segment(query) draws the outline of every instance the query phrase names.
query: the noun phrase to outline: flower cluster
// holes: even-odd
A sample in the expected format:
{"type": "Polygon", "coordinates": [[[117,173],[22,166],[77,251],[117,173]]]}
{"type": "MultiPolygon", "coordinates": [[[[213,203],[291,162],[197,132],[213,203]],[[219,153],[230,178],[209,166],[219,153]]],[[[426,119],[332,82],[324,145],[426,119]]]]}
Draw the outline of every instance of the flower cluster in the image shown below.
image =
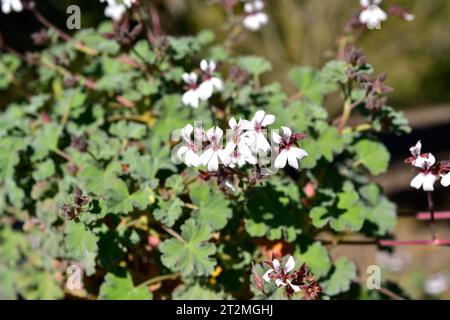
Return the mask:
{"type": "MultiPolygon", "coordinates": [[[[275,122],[275,116],[266,113],[260,109],[255,115],[251,121],[231,118],[228,123],[230,128],[227,131],[227,143],[224,148],[222,141],[223,135],[223,130],[216,126],[206,131],[201,128],[194,129],[192,125],[188,124],[181,131],[183,142],[176,151],[176,160],[184,162],[188,166],[193,167],[197,167],[201,165],[207,166],[209,172],[213,172],[218,171],[220,165],[231,168],[240,167],[246,164],[257,165],[258,154],[267,152],[271,150],[275,153],[277,151],[269,142],[266,137],[266,128],[275,122]],[[194,138],[191,137],[194,132],[194,138]]],[[[305,138],[305,134],[293,133],[288,127],[282,127],[283,135],[279,136],[275,131],[272,135],[272,140],[279,150],[274,164],[276,168],[281,168],[285,167],[287,163],[293,168],[298,169],[298,161],[307,156],[307,152],[298,147],[298,141],[305,138]]]]}
{"type": "Polygon", "coordinates": [[[416,17],[402,8],[397,6],[389,8],[388,13],[387,13],[382,9],[378,6],[381,4],[382,0],[360,0],[360,4],[362,8],[358,18],[360,23],[367,26],[367,28],[372,29],[380,29],[381,25],[381,22],[386,21],[389,15],[395,15],[400,17],[408,21],[412,21],[416,17]]]}
{"type": "Polygon", "coordinates": [[[4,14],[8,14],[12,12],[13,11],[17,12],[21,12],[23,9],[23,5],[21,1],[22,0],[0,0],[1,4],[1,10],[4,14]]]}
{"type": "Polygon", "coordinates": [[[344,58],[350,67],[347,70],[348,77],[358,83],[360,88],[365,92],[364,97],[366,101],[365,106],[366,109],[372,112],[378,111],[385,107],[387,102],[387,97],[385,96],[393,91],[391,87],[386,85],[385,83],[387,76],[385,72],[377,76],[374,80],[369,77],[365,71],[367,70],[366,58],[362,50],[350,45],[346,50],[344,58]]]}
{"type": "Polygon", "coordinates": [[[276,258],[274,254],[272,254],[272,260],[263,262],[270,267],[260,279],[254,272],[253,277],[253,282],[258,289],[264,293],[264,281],[268,283],[275,281],[276,287],[283,287],[285,296],[290,299],[295,293],[302,292],[305,299],[310,300],[310,299],[319,300],[319,293],[322,292],[322,289],[313,275],[311,274],[309,269],[304,262],[298,270],[295,270],[295,262],[293,257],[290,255],[283,267],[280,260],[276,258]]]}
{"type": "Polygon", "coordinates": [[[220,91],[223,89],[223,83],[221,79],[214,75],[216,69],[216,65],[214,61],[209,61],[203,59],[200,64],[200,68],[202,72],[202,80],[200,84],[198,84],[198,77],[197,73],[193,72],[189,73],[184,73],[182,77],[185,84],[185,92],[182,97],[182,101],[184,104],[193,108],[198,108],[200,100],[207,101],[213,94],[215,90],[220,91]]]}
{"type": "Polygon", "coordinates": [[[262,26],[267,24],[269,20],[268,15],[264,11],[264,2],[259,0],[251,2],[244,3],[244,10],[243,27],[251,31],[255,31],[259,30],[262,26]]]}
{"type": "Polygon", "coordinates": [[[405,162],[410,164],[419,170],[419,172],[410,184],[412,188],[418,189],[423,188],[423,190],[429,192],[434,191],[434,183],[441,177],[441,183],[444,187],[448,187],[450,184],[450,161],[441,161],[437,162],[433,154],[429,153],[421,153],[422,146],[421,141],[418,141],[416,145],[410,148],[412,156],[406,159],[405,162]]]}
{"type": "Polygon", "coordinates": [[[136,1],[137,0],[122,0],[122,2],[118,2],[118,0],[100,0],[100,2],[107,2],[107,7],[106,7],[104,12],[105,16],[110,18],[115,21],[116,21],[120,20],[127,10],[127,9],[131,8],[136,1]]]}

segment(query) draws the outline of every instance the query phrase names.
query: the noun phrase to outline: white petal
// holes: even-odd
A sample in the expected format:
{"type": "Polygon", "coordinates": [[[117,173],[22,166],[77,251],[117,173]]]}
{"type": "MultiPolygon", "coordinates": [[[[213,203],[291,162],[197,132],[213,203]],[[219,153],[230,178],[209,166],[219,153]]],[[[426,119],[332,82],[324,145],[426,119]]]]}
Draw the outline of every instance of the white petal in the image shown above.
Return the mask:
{"type": "Polygon", "coordinates": [[[284,286],[286,286],[286,284],[280,279],[276,279],[275,282],[277,287],[284,286]]]}
{"type": "Polygon", "coordinates": [[[254,11],[254,8],[253,3],[247,2],[244,5],[244,10],[246,13],[250,13],[254,11]]]}
{"type": "Polygon", "coordinates": [[[254,129],[254,126],[252,122],[247,120],[242,120],[242,126],[244,130],[250,130],[254,129]]]}
{"type": "Polygon", "coordinates": [[[296,292],[300,292],[301,290],[300,286],[292,284],[290,280],[287,280],[288,283],[292,289],[296,292]]]}
{"type": "Polygon", "coordinates": [[[272,139],[275,143],[280,144],[282,139],[280,135],[278,133],[274,132],[272,132],[272,139]]]}
{"type": "Polygon", "coordinates": [[[426,158],[420,156],[418,157],[417,157],[413,163],[414,165],[415,166],[419,168],[425,169],[426,167],[426,158]]]}
{"type": "Polygon", "coordinates": [[[256,11],[260,11],[260,10],[264,9],[264,2],[260,0],[258,0],[253,3],[254,7],[254,8],[256,11]]]}
{"type": "Polygon", "coordinates": [[[261,124],[262,126],[266,127],[274,123],[276,119],[274,115],[265,115],[264,119],[261,124]]]}
{"type": "Polygon", "coordinates": [[[298,158],[294,155],[296,154],[290,151],[292,151],[291,149],[287,152],[288,156],[288,161],[289,165],[295,169],[298,169],[299,165],[298,162],[298,158]]]}
{"type": "Polygon", "coordinates": [[[190,167],[196,167],[200,165],[201,164],[201,160],[200,158],[193,150],[189,149],[186,153],[185,159],[185,163],[190,167]]]}
{"type": "Polygon", "coordinates": [[[213,85],[211,81],[205,81],[201,83],[197,90],[199,97],[203,100],[207,100],[212,96],[213,92],[213,85]]]}
{"type": "Polygon", "coordinates": [[[446,187],[450,186],[450,172],[446,174],[446,175],[442,177],[441,182],[442,186],[446,187]]]}
{"type": "Polygon", "coordinates": [[[214,153],[214,150],[212,148],[208,148],[200,157],[203,165],[207,165],[214,153]]]}
{"type": "Polygon", "coordinates": [[[193,126],[191,124],[187,124],[182,130],[183,139],[184,138],[186,138],[186,140],[190,140],[190,137],[193,131],[193,126]]]}
{"type": "Polygon", "coordinates": [[[262,123],[262,120],[263,122],[265,116],[265,112],[262,110],[260,110],[256,112],[254,117],[254,121],[257,123],[262,123]]]}
{"type": "Polygon", "coordinates": [[[267,270],[263,276],[263,278],[266,282],[270,282],[271,281],[270,276],[270,275],[274,270],[275,269],[270,269],[268,270],[267,270]]]}
{"type": "Polygon", "coordinates": [[[190,79],[190,75],[187,73],[183,73],[182,78],[185,83],[189,83],[190,79]]]}
{"type": "Polygon", "coordinates": [[[194,90],[189,90],[183,94],[182,99],[183,104],[191,107],[196,108],[199,106],[199,97],[196,91],[194,90]]]}
{"type": "Polygon", "coordinates": [[[276,272],[279,272],[280,270],[280,265],[281,265],[278,259],[274,259],[272,262],[274,268],[276,272]]]}
{"type": "Polygon", "coordinates": [[[435,183],[437,179],[435,175],[431,174],[426,174],[424,179],[423,182],[423,187],[424,191],[434,191],[434,183],[435,183]]]}
{"type": "Polygon", "coordinates": [[[230,127],[230,128],[234,130],[237,126],[237,122],[233,116],[229,121],[228,123],[230,127]]]}
{"type": "Polygon", "coordinates": [[[183,155],[189,150],[189,147],[185,145],[181,145],[183,146],[180,146],[176,153],[177,158],[181,160],[183,155]]]}
{"type": "Polygon", "coordinates": [[[269,143],[265,137],[263,133],[258,133],[256,136],[256,149],[265,152],[269,150],[271,148],[269,143]]]}
{"type": "Polygon", "coordinates": [[[20,0],[13,0],[12,2],[12,6],[14,11],[18,12],[22,11],[23,8],[22,4],[20,0]]]}
{"type": "Polygon", "coordinates": [[[269,22],[269,18],[267,14],[262,12],[261,12],[256,15],[256,19],[258,20],[260,25],[265,25],[269,22]]]}
{"type": "Polygon", "coordinates": [[[420,156],[421,152],[422,145],[420,139],[416,144],[416,145],[410,148],[410,151],[413,156],[416,157],[420,156]]]}
{"type": "Polygon", "coordinates": [[[210,80],[212,84],[216,89],[216,90],[221,91],[222,91],[223,87],[223,83],[222,80],[216,77],[214,77],[210,80]]]}
{"type": "Polygon", "coordinates": [[[281,128],[282,128],[284,135],[284,137],[289,138],[291,137],[292,133],[291,129],[287,127],[282,126],[281,128]]]}
{"type": "Polygon", "coordinates": [[[260,29],[260,22],[256,15],[252,15],[254,14],[247,16],[243,19],[243,24],[245,28],[252,31],[256,31],[260,29]]]}
{"type": "Polygon", "coordinates": [[[208,171],[213,172],[218,170],[219,162],[218,152],[214,152],[209,162],[208,163],[208,171]]]}
{"type": "Polygon", "coordinates": [[[433,154],[429,153],[427,158],[426,161],[427,168],[430,168],[435,164],[436,160],[433,154]]]}
{"type": "Polygon", "coordinates": [[[368,7],[370,4],[369,0],[360,0],[360,5],[363,7],[368,7]]]}
{"type": "Polygon", "coordinates": [[[204,59],[203,59],[200,64],[200,67],[202,71],[207,72],[208,68],[208,62],[204,59]]]}
{"type": "Polygon", "coordinates": [[[288,158],[288,154],[287,150],[283,149],[281,152],[277,157],[274,164],[275,168],[279,168],[277,169],[283,168],[286,166],[287,158],[288,158]]]}
{"type": "Polygon", "coordinates": [[[290,256],[284,267],[284,271],[286,274],[293,270],[295,267],[295,261],[293,257],[291,256],[290,256]]]}
{"type": "Polygon", "coordinates": [[[423,183],[424,179],[424,174],[422,173],[420,173],[411,181],[410,186],[416,189],[420,189],[423,183]]]}
{"type": "Polygon", "coordinates": [[[215,71],[216,67],[216,63],[213,61],[211,61],[209,62],[208,71],[211,72],[215,71]]]}
{"type": "Polygon", "coordinates": [[[289,154],[294,156],[296,158],[301,160],[302,159],[307,156],[308,156],[308,154],[305,150],[295,147],[291,147],[289,150],[289,154]]]}

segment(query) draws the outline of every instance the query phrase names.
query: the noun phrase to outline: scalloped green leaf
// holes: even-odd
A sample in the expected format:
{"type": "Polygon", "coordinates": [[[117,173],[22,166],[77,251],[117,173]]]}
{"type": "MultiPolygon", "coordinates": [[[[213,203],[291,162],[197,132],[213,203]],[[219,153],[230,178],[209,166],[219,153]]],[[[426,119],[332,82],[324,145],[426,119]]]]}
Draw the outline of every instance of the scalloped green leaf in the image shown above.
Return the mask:
{"type": "Polygon", "coordinates": [[[66,224],[65,231],[65,237],[64,242],[69,256],[77,261],[81,264],[87,275],[91,275],[95,273],[96,259],[98,251],[98,244],[97,246],[98,237],[91,231],[87,230],[84,224],[75,222],[76,221],[71,221],[66,224]]]}
{"type": "Polygon", "coordinates": [[[126,274],[126,277],[119,277],[109,272],[105,277],[104,281],[100,287],[100,291],[98,299],[103,300],[152,300],[153,296],[146,286],[134,286],[132,279],[129,273],[126,274]]]}
{"type": "Polygon", "coordinates": [[[177,239],[169,239],[160,244],[159,248],[162,254],[161,261],[166,267],[174,271],[179,272],[186,276],[208,276],[213,272],[216,262],[211,256],[216,253],[216,247],[208,241],[212,236],[211,230],[208,226],[197,222],[193,219],[188,219],[181,228],[181,236],[183,240],[177,239]]]}
{"type": "Polygon", "coordinates": [[[221,192],[217,192],[216,188],[212,188],[209,184],[194,184],[190,189],[190,196],[194,205],[198,208],[193,210],[193,214],[198,221],[205,223],[210,226],[214,230],[219,230],[225,227],[232,215],[232,211],[228,206],[229,202],[221,192]]]}
{"type": "Polygon", "coordinates": [[[340,293],[348,291],[350,287],[352,281],[357,275],[357,271],[356,266],[353,262],[348,260],[348,258],[343,256],[338,259],[335,263],[333,272],[331,276],[328,280],[323,282],[322,285],[326,294],[332,296],[336,295],[340,293]]]}
{"type": "Polygon", "coordinates": [[[386,147],[383,144],[369,140],[361,140],[354,146],[354,150],[356,155],[356,159],[355,166],[361,164],[365,166],[369,170],[372,175],[378,175],[386,172],[388,168],[390,159],[390,154],[386,147]]]}

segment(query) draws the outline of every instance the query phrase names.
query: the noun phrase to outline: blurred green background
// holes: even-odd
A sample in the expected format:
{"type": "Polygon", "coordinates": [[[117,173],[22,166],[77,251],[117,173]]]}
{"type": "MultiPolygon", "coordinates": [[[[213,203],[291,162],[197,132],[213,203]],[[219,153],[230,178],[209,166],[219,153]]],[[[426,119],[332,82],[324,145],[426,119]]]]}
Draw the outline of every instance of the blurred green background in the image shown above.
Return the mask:
{"type": "MultiPolygon", "coordinates": [[[[424,145],[424,151],[433,152],[437,159],[449,159],[450,152],[450,0],[385,0],[382,5],[385,9],[390,5],[402,5],[417,17],[413,22],[407,22],[395,17],[382,24],[381,30],[369,30],[362,35],[357,45],[365,50],[368,62],[373,65],[377,74],[386,71],[388,75],[387,83],[396,90],[390,95],[389,104],[398,109],[404,110],[413,128],[413,132],[405,137],[389,136],[382,137],[393,155],[390,172],[376,179],[391,199],[398,203],[400,216],[395,236],[404,240],[428,239],[428,224],[414,219],[414,212],[426,210],[426,193],[413,190],[408,185],[414,174],[402,161],[409,155],[408,148],[421,138],[424,145]]],[[[248,34],[236,48],[238,52],[262,55],[272,62],[273,70],[264,78],[264,82],[279,81],[289,93],[295,92],[287,77],[288,69],[298,65],[319,67],[334,56],[337,38],[341,33],[344,24],[358,8],[360,0],[270,0],[266,3],[271,22],[259,32],[248,34]]],[[[423,288],[427,280],[436,277],[447,278],[447,288],[443,296],[450,299],[450,247],[409,247],[396,250],[394,257],[398,268],[388,267],[390,262],[378,254],[375,248],[364,250],[354,247],[339,247],[334,252],[337,256],[343,252],[358,261],[363,271],[370,263],[386,264],[386,274],[401,283],[413,298],[424,298],[423,288]]],[[[205,27],[217,32],[219,40],[226,36],[223,24],[226,20],[226,15],[222,7],[212,0],[155,0],[161,13],[163,28],[167,34],[182,35],[194,34],[205,27]]],[[[92,0],[38,0],[38,7],[54,23],[64,27],[67,5],[78,4],[82,11],[82,28],[94,27],[104,19],[103,11],[104,5],[92,0]]],[[[21,51],[33,50],[29,35],[40,28],[31,15],[26,14],[0,15],[0,29],[7,43],[21,51]]],[[[436,209],[450,211],[450,189],[439,188],[436,194],[436,209]]],[[[441,238],[450,239],[450,221],[438,221],[438,233],[441,238]]],[[[336,99],[331,98],[325,103],[330,114],[338,114],[340,107],[336,99]]],[[[2,110],[5,95],[0,95],[0,105],[2,110]]]]}

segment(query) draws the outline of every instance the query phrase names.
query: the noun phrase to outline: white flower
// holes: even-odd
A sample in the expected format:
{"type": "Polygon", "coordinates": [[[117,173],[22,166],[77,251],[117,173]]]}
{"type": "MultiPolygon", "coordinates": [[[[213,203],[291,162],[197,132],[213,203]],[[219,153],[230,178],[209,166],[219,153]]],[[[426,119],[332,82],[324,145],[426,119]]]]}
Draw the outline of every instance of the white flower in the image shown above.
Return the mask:
{"type": "Polygon", "coordinates": [[[414,162],[415,166],[421,169],[421,172],[411,181],[410,186],[416,189],[420,189],[422,186],[424,191],[434,191],[434,184],[437,179],[436,177],[430,170],[435,163],[435,158],[430,152],[426,157],[418,156],[414,162]]]}
{"type": "Polygon", "coordinates": [[[369,29],[379,29],[382,21],[386,21],[388,16],[378,5],[381,3],[381,0],[361,0],[360,2],[362,7],[365,9],[360,13],[359,18],[360,23],[366,24],[369,29]]]}
{"type": "Polygon", "coordinates": [[[198,94],[202,100],[208,100],[212,95],[215,89],[220,92],[223,88],[223,83],[221,79],[213,75],[216,68],[216,65],[214,61],[208,61],[204,59],[200,62],[200,67],[204,74],[203,80],[198,89],[198,94]]]}
{"type": "Polygon", "coordinates": [[[243,126],[245,130],[249,130],[246,133],[249,139],[250,148],[255,152],[264,151],[262,152],[267,152],[271,147],[264,134],[264,128],[274,123],[275,121],[275,115],[266,115],[264,111],[260,110],[255,113],[254,117],[251,121],[243,120],[243,126]]]}
{"type": "Polygon", "coordinates": [[[421,155],[421,151],[422,145],[420,140],[416,143],[417,144],[409,149],[413,157],[416,158],[420,156],[421,155]]]}
{"type": "Polygon", "coordinates": [[[449,277],[448,275],[444,273],[439,273],[441,274],[436,274],[432,276],[426,280],[424,290],[427,294],[432,295],[439,295],[445,292],[449,287],[450,281],[449,282],[449,277]]]}
{"type": "Polygon", "coordinates": [[[287,274],[292,271],[295,267],[295,261],[291,255],[284,266],[285,267],[281,267],[281,262],[277,259],[273,259],[272,264],[273,268],[267,270],[263,276],[263,279],[267,282],[271,282],[272,279],[275,279],[275,283],[277,287],[283,286],[287,286],[287,285],[291,286],[293,290],[297,292],[300,291],[300,287],[292,284],[290,280],[284,280],[287,274]]]}
{"type": "Polygon", "coordinates": [[[232,167],[238,166],[239,167],[243,166],[246,162],[255,165],[257,161],[256,157],[252,153],[248,145],[249,141],[248,137],[243,134],[243,120],[240,119],[238,123],[233,117],[229,121],[229,125],[232,130],[230,137],[226,137],[228,142],[224,150],[224,154],[230,157],[230,161],[229,166],[232,167]]]}
{"type": "Polygon", "coordinates": [[[23,6],[21,0],[0,0],[1,4],[1,9],[4,14],[9,14],[11,11],[20,12],[23,10],[23,6]]]}
{"type": "Polygon", "coordinates": [[[383,0],[360,0],[360,5],[363,7],[367,7],[371,5],[380,5],[382,1],[383,0]]]}
{"type": "Polygon", "coordinates": [[[116,21],[120,20],[125,12],[126,12],[127,8],[131,8],[132,6],[136,1],[137,0],[123,0],[123,2],[118,4],[117,0],[100,0],[100,2],[107,2],[107,7],[105,8],[104,15],[108,17],[115,21],[116,21]]]}
{"type": "Polygon", "coordinates": [[[206,134],[208,139],[210,142],[210,146],[206,150],[201,156],[201,160],[204,165],[208,167],[208,171],[217,171],[220,163],[227,165],[230,161],[230,160],[223,151],[221,144],[221,140],[223,133],[221,129],[217,127],[212,127],[214,128],[209,129],[206,134]]]}
{"type": "Polygon", "coordinates": [[[305,150],[304,150],[297,147],[293,146],[292,133],[291,129],[287,127],[281,127],[284,133],[283,137],[274,132],[272,135],[272,138],[275,143],[280,144],[280,152],[277,157],[274,164],[275,168],[285,168],[287,161],[292,168],[298,169],[299,165],[298,166],[298,161],[309,155],[305,150]]]}
{"type": "Polygon", "coordinates": [[[183,94],[182,99],[183,104],[184,104],[193,108],[198,108],[199,104],[200,97],[199,96],[197,82],[197,74],[193,73],[187,74],[189,73],[184,73],[182,77],[187,86],[187,91],[183,94]]]}
{"type": "Polygon", "coordinates": [[[177,157],[182,161],[189,167],[196,167],[201,165],[201,159],[198,153],[200,151],[201,145],[196,145],[194,141],[192,141],[191,136],[193,129],[193,125],[187,124],[182,130],[182,135],[184,143],[177,151],[177,157]]]}
{"type": "Polygon", "coordinates": [[[441,182],[442,186],[446,187],[450,186],[450,172],[448,173],[447,174],[442,176],[441,182]]]}
{"type": "Polygon", "coordinates": [[[244,8],[245,16],[243,20],[243,24],[246,29],[253,31],[259,30],[262,26],[267,24],[269,20],[268,15],[262,11],[264,8],[264,3],[258,0],[251,3],[249,2],[245,3],[244,8]]]}

